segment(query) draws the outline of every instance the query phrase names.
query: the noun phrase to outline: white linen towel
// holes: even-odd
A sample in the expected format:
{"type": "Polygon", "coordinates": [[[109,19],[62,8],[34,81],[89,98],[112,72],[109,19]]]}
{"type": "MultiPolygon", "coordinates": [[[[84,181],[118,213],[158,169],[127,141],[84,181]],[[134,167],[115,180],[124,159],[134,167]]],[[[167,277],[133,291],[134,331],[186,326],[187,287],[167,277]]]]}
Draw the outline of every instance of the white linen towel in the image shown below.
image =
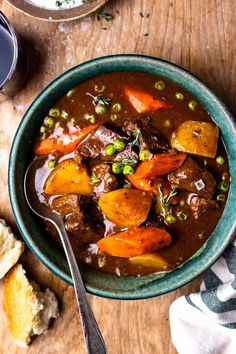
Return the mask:
{"type": "Polygon", "coordinates": [[[201,285],[199,293],[183,296],[175,301],[170,307],[170,322],[172,341],[179,354],[236,354],[236,238],[219,259],[205,274],[203,283],[201,285]]]}

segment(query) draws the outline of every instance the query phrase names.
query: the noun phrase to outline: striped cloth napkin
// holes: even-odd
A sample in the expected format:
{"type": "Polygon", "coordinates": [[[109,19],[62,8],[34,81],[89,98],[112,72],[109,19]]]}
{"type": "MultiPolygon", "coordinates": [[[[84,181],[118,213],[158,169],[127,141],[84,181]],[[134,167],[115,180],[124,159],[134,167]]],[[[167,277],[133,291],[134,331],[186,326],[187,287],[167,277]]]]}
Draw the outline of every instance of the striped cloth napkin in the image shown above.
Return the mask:
{"type": "Polygon", "coordinates": [[[172,303],[170,310],[170,323],[172,339],[173,343],[179,354],[236,354],[236,238],[214,265],[205,273],[204,280],[200,288],[200,292],[181,297],[172,303]]]}

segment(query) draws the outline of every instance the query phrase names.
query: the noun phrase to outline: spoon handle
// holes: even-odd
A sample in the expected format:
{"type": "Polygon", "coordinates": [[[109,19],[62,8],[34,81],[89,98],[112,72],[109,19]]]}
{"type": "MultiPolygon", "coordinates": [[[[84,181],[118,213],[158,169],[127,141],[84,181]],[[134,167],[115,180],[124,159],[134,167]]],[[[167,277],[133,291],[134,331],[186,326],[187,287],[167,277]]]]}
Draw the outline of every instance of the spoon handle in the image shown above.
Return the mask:
{"type": "Polygon", "coordinates": [[[87,298],[87,296],[81,275],[80,271],[77,264],[69,239],[68,235],[65,229],[63,221],[62,222],[61,217],[54,225],[56,227],[61,239],[67,259],[72,277],[78,306],[80,311],[80,315],[86,344],[88,353],[91,354],[107,354],[106,346],[99,328],[92,310],[87,298]]]}

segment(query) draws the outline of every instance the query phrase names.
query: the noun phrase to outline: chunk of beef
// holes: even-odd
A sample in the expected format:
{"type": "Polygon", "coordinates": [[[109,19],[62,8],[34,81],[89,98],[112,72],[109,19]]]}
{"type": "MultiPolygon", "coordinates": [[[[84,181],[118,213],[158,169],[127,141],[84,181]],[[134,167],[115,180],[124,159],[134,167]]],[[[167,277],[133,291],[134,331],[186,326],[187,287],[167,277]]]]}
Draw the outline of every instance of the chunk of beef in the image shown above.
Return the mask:
{"type": "Polygon", "coordinates": [[[153,126],[152,122],[151,117],[147,117],[142,121],[129,121],[125,122],[123,127],[122,128],[129,136],[133,136],[133,138],[135,138],[133,134],[133,132],[140,130],[141,134],[138,139],[138,142],[141,150],[150,150],[154,152],[160,150],[164,151],[168,149],[169,148],[168,144],[165,140],[161,135],[157,129],[153,126]]]}
{"type": "Polygon", "coordinates": [[[128,143],[125,150],[121,151],[122,152],[117,153],[114,159],[114,161],[117,161],[122,162],[124,160],[130,160],[130,165],[134,165],[138,160],[138,154],[131,148],[133,147],[132,143],[128,143]],[[132,161],[134,162],[131,162],[132,161]]]}
{"type": "Polygon", "coordinates": [[[194,194],[190,194],[187,200],[187,202],[190,206],[191,209],[193,213],[194,218],[197,219],[204,213],[213,209],[214,209],[218,208],[218,204],[215,200],[211,200],[200,197],[198,195],[194,194]]]}
{"type": "Polygon", "coordinates": [[[78,238],[75,243],[81,244],[85,244],[97,242],[100,239],[99,234],[97,231],[96,223],[92,220],[84,215],[80,207],[80,205],[84,203],[84,198],[76,194],[67,194],[57,198],[53,200],[50,207],[60,213],[64,221],[65,227],[68,233],[77,236],[78,238]]]}
{"type": "Polygon", "coordinates": [[[94,184],[94,194],[96,198],[98,198],[107,193],[117,188],[118,184],[116,178],[113,173],[112,175],[111,166],[105,163],[101,163],[93,166],[91,170],[95,177],[100,180],[95,183],[94,184]]]}
{"type": "Polygon", "coordinates": [[[104,126],[100,126],[89,135],[88,138],[83,141],[79,146],[77,150],[77,153],[82,156],[88,158],[98,158],[103,161],[114,161],[115,155],[111,156],[107,156],[105,153],[105,148],[108,144],[112,144],[116,139],[120,139],[127,140],[127,138],[121,136],[121,135],[114,131],[104,126]]]}
{"type": "Polygon", "coordinates": [[[211,199],[213,195],[215,190],[216,182],[214,178],[211,173],[204,168],[199,167],[196,161],[189,157],[185,161],[182,166],[177,169],[169,174],[168,178],[172,186],[172,187],[186,190],[190,192],[198,194],[198,195],[207,199],[211,199]]]}
{"type": "Polygon", "coordinates": [[[80,219],[84,216],[83,215],[80,209],[81,198],[83,197],[77,194],[66,194],[66,195],[59,197],[58,197],[53,200],[51,204],[51,208],[61,214],[61,215],[63,219],[69,214],[73,213],[77,214],[79,220],[80,219]]]}

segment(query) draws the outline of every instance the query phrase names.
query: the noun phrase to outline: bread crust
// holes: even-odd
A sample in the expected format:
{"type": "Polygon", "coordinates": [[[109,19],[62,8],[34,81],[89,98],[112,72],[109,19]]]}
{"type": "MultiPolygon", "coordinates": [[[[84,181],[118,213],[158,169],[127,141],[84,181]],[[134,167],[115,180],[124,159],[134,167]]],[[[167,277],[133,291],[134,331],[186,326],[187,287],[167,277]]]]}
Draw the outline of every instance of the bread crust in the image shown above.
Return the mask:
{"type": "Polygon", "coordinates": [[[0,279],[2,279],[5,275],[17,262],[22,253],[23,253],[25,246],[24,242],[16,239],[9,226],[8,228],[4,220],[0,219],[0,279]]]}
{"type": "Polygon", "coordinates": [[[4,294],[3,307],[7,319],[9,330],[13,338],[19,346],[26,347],[30,341],[32,335],[46,333],[50,319],[58,317],[58,302],[53,292],[48,289],[44,292],[41,292],[37,284],[28,280],[21,264],[17,264],[7,274],[4,281],[4,294]]]}

